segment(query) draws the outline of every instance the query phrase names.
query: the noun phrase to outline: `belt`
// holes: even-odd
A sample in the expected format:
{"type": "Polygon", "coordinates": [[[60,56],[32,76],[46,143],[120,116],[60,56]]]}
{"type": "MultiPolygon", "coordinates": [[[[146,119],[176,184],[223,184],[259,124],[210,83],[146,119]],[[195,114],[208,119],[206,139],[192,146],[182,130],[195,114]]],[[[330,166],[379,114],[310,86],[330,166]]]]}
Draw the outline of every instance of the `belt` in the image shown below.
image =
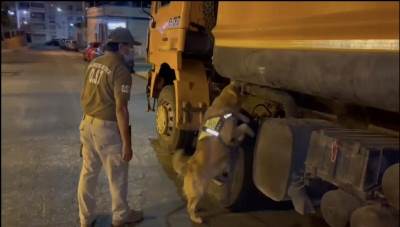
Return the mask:
{"type": "MultiPolygon", "coordinates": [[[[87,114],[83,115],[82,121],[83,120],[85,120],[91,123],[96,119],[98,119],[89,115],[85,115],[87,114]]],[[[99,118],[98,120],[100,120],[99,118]]]]}
{"type": "Polygon", "coordinates": [[[104,125],[108,124],[108,125],[112,124],[113,125],[117,125],[117,122],[113,121],[105,120],[98,118],[96,118],[92,116],[85,114],[82,119],[82,120],[86,121],[90,123],[94,123],[92,122],[97,121],[103,123],[104,125]]]}

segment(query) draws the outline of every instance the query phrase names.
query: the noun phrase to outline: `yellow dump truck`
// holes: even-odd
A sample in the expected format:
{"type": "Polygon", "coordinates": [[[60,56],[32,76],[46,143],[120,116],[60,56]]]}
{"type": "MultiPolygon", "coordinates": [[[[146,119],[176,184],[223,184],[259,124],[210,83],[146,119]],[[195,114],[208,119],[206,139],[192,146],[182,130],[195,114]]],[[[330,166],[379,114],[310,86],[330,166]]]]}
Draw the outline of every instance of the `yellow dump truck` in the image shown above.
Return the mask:
{"type": "Polygon", "coordinates": [[[227,207],[237,207],[245,202],[251,187],[273,201],[291,201],[298,212],[303,214],[312,213],[315,207],[319,207],[326,222],[331,226],[344,226],[350,222],[352,227],[365,226],[397,226],[399,217],[399,74],[399,2],[182,2],[158,1],[151,4],[152,21],[149,36],[148,58],[152,66],[148,82],[148,96],[157,99],[157,105],[149,108],[156,111],[156,128],[161,144],[172,150],[192,143],[200,126],[204,112],[223,87],[230,81],[235,81],[241,85],[241,94],[247,98],[242,107],[253,120],[257,136],[248,150],[240,154],[233,172],[224,173],[234,179],[225,183],[216,179],[208,189],[227,207]]]}

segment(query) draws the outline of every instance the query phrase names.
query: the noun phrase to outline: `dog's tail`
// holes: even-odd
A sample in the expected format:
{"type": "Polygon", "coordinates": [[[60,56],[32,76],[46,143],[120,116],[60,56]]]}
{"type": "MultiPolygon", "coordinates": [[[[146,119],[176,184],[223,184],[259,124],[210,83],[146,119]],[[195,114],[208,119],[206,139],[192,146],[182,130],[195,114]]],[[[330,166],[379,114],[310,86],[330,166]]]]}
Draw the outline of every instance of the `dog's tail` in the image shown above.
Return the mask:
{"type": "Polygon", "coordinates": [[[184,150],[180,149],[175,152],[172,159],[172,164],[175,171],[179,176],[183,176],[186,172],[187,167],[187,163],[190,157],[184,154],[184,150]]]}

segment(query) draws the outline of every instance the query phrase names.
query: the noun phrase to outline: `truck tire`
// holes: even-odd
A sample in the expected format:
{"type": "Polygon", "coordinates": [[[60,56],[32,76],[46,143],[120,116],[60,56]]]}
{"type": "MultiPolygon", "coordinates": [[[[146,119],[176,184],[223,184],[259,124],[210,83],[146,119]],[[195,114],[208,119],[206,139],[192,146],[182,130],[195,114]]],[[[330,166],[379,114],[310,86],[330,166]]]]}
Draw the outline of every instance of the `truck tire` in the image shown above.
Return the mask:
{"type": "MultiPolygon", "coordinates": [[[[215,199],[219,206],[226,208],[234,212],[263,209],[270,209],[272,208],[278,210],[293,208],[290,202],[276,202],[263,195],[255,186],[253,182],[252,168],[253,164],[253,151],[252,147],[244,149],[240,148],[237,152],[237,157],[233,173],[226,173],[232,175],[232,181],[224,182],[221,186],[221,181],[215,179],[210,184],[207,192],[211,197],[215,199]],[[228,189],[230,186],[230,194],[228,189]]],[[[224,176],[218,176],[219,180],[224,176]]]]}
{"type": "Polygon", "coordinates": [[[190,142],[192,138],[193,132],[179,129],[175,127],[176,117],[176,110],[174,86],[172,85],[166,85],[161,91],[159,95],[156,112],[156,130],[161,147],[168,149],[171,153],[180,148],[183,148],[186,144],[190,142]]]}

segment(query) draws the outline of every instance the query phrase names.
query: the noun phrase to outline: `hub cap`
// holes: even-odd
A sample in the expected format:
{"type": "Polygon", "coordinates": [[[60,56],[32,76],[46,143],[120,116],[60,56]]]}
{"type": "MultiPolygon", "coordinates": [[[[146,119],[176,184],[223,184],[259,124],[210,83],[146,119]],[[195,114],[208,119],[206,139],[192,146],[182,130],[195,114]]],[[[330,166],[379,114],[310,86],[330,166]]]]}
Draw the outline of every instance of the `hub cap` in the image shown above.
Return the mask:
{"type": "Polygon", "coordinates": [[[157,121],[157,130],[159,134],[165,134],[167,130],[167,123],[168,119],[167,112],[166,108],[162,105],[158,107],[157,112],[156,119],[157,117],[156,123],[157,121]]]}
{"type": "Polygon", "coordinates": [[[173,125],[174,127],[173,115],[174,113],[171,104],[167,103],[163,103],[163,104],[158,106],[157,111],[156,120],[157,130],[160,135],[165,135],[169,136],[172,135],[173,125]]]}

